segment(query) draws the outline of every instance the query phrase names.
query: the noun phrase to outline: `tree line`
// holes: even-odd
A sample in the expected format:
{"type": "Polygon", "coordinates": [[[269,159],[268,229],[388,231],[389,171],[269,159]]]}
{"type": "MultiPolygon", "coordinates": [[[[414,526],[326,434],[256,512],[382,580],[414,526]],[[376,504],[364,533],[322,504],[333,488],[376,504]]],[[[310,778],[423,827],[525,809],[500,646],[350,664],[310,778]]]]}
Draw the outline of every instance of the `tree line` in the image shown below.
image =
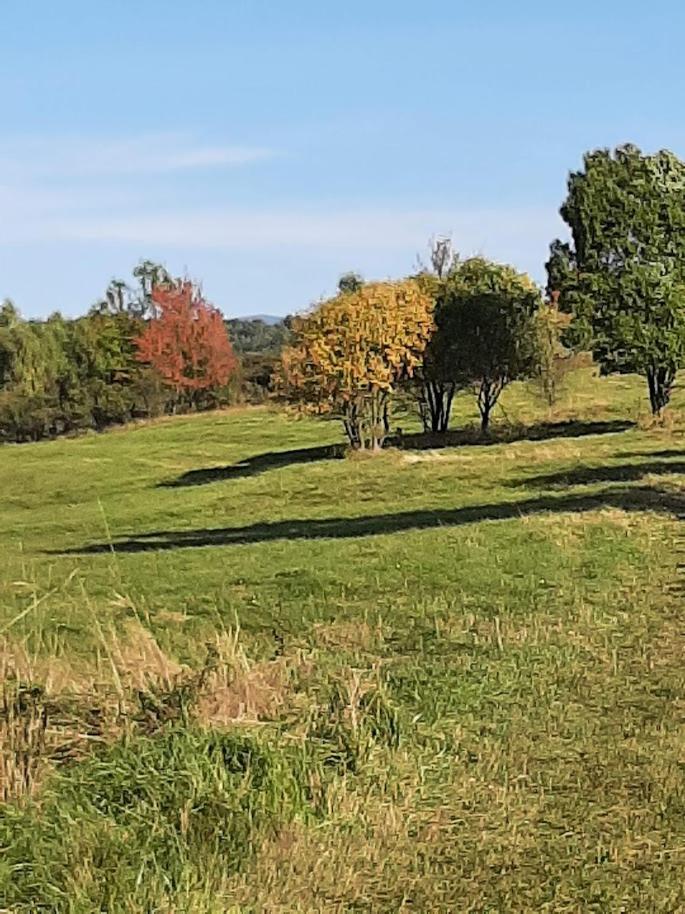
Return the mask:
{"type": "Polygon", "coordinates": [[[485,436],[502,390],[513,380],[536,377],[549,403],[553,404],[564,367],[572,353],[589,350],[602,373],[640,373],[646,379],[652,413],[658,416],[669,403],[676,377],[685,360],[685,164],[668,150],[645,156],[635,145],[586,153],[582,169],[569,175],[567,197],[560,211],[570,231],[571,241],[554,240],[546,266],[548,279],[544,294],[529,277],[510,266],[477,257],[461,260],[444,238],[433,246],[430,266],[399,282],[365,283],[353,273],[341,279],[338,295],[292,321],[293,342],[284,350],[278,384],[282,398],[304,412],[339,417],[352,448],[380,448],[391,429],[391,403],[407,390],[414,397],[425,431],[440,435],[448,429],[453,397],[464,388],[474,392],[485,436]]]}
{"type": "Polygon", "coordinates": [[[472,390],[480,415],[483,435],[488,433],[492,414],[505,387],[517,379],[536,378],[550,406],[556,399],[560,379],[573,353],[589,350],[602,373],[638,373],[645,376],[651,409],[658,416],[669,403],[677,373],[685,361],[685,164],[667,150],[648,156],[632,145],[586,153],[582,169],[569,175],[567,196],[560,210],[571,239],[551,243],[545,290],[513,267],[478,257],[460,259],[447,239],[437,239],[428,265],[402,280],[369,283],[353,272],[341,276],[337,295],[272,328],[261,321],[225,321],[189,280],[172,278],[161,265],[144,260],[133,270],[134,284],[112,281],[103,299],[82,318],[69,321],[57,313],[44,321],[24,321],[9,301],[0,307],[0,440],[27,440],[167,413],[217,407],[246,396],[260,400],[268,391],[300,411],[339,419],[352,448],[381,448],[391,429],[393,405],[400,399],[412,398],[426,432],[439,435],[448,431],[453,400],[458,391],[472,390]]]}
{"type": "Polygon", "coordinates": [[[293,342],[283,351],[279,385],[280,396],[300,410],[317,415],[339,416],[351,447],[379,449],[390,432],[392,399],[401,393],[413,397],[426,432],[443,433],[448,429],[453,398],[458,390],[473,389],[480,414],[482,433],[488,432],[492,412],[504,387],[514,380],[537,374],[542,343],[541,323],[544,319],[542,294],[533,281],[510,266],[497,264],[477,256],[463,261],[454,255],[447,240],[438,241],[432,252],[432,267],[402,281],[375,283],[341,281],[339,295],[315,307],[309,314],[292,320],[293,342]]]}
{"type": "MultiPolygon", "coordinates": [[[[133,270],[133,282],[112,281],[102,299],[82,318],[68,319],[57,313],[42,321],[24,320],[11,302],[0,305],[0,441],[26,441],[89,429],[100,430],[113,424],[170,413],[215,408],[246,397],[263,400],[276,356],[267,349],[262,357],[266,363],[258,368],[248,362],[260,354],[248,351],[238,355],[230,342],[227,325],[219,311],[207,303],[198,287],[186,279],[172,278],[161,265],[144,260],[133,270]]],[[[259,346],[259,322],[247,322],[243,337],[252,330],[252,346],[259,346]]],[[[242,323],[236,320],[233,325],[239,332],[242,323]]],[[[269,337],[277,337],[277,327],[269,337]]]]}

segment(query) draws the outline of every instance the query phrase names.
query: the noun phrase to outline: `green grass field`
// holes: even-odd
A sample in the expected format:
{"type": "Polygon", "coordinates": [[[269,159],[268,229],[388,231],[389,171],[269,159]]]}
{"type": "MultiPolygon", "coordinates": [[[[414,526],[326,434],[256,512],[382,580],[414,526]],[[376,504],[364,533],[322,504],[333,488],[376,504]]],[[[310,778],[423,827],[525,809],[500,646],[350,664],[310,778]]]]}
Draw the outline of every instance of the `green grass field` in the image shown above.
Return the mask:
{"type": "MultiPolygon", "coordinates": [[[[493,443],[459,432],[442,448],[413,438],[407,418],[403,445],[373,457],[342,458],[339,427],[253,408],[175,419],[95,436],[0,449],[0,624],[6,693],[0,723],[6,803],[0,815],[0,908],[19,911],[196,912],[685,911],[685,620],[682,597],[685,444],[679,392],[667,428],[645,428],[645,386],[636,378],[598,379],[586,368],[574,374],[559,407],[550,415],[524,385],[505,391],[493,443]]],[[[458,399],[455,426],[475,421],[471,399],[458,399]]]]}

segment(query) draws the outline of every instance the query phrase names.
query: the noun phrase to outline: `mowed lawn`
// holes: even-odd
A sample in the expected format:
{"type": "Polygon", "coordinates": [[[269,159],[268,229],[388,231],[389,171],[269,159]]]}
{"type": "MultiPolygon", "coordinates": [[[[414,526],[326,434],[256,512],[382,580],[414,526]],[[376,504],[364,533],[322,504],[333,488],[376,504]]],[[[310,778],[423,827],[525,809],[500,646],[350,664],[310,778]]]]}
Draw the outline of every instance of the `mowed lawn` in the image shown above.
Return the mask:
{"type": "MultiPolygon", "coordinates": [[[[645,385],[636,378],[598,379],[585,368],[574,375],[559,407],[551,415],[522,384],[504,393],[497,431],[512,440],[430,447],[411,440],[378,456],[345,458],[336,449],[339,426],[253,408],[153,423],[90,437],[0,449],[0,628],[8,643],[21,646],[47,670],[51,657],[80,671],[99,658],[109,634],[144,627],[173,660],[197,666],[216,631],[237,630],[250,663],[293,662],[286,696],[255,714],[277,741],[294,739],[331,683],[343,684],[352,709],[367,680],[377,682],[397,716],[399,735],[342,778],[315,824],[299,820],[266,837],[238,873],[228,873],[204,909],[187,885],[161,910],[256,911],[685,911],[685,582],[678,567],[685,559],[685,449],[678,393],[667,428],[644,428],[645,385]]],[[[475,421],[471,399],[458,400],[455,425],[475,421]]],[[[134,902],[107,910],[158,910],[134,902]]]]}

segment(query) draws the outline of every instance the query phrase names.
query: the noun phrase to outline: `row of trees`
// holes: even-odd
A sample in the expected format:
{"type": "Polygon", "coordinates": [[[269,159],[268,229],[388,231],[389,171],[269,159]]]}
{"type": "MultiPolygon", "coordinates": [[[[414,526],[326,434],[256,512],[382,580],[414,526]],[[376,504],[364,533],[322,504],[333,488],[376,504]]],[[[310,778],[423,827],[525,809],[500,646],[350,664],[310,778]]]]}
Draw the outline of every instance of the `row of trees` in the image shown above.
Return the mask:
{"type": "Polygon", "coordinates": [[[453,255],[449,241],[438,241],[432,253],[432,269],[398,282],[364,283],[350,273],[341,280],[339,294],[293,321],[293,343],[283,351],[280,390],[282,396],[302,411],[341,418],[349,443],[354,448],[379,448],[390,431],[389,409],[393,393],[408,392],[415,398],[426,432],[443,433],[448,428],[453,397],[459,389],[475,390],[483,434],[487,434],[493,409],[504,387],[511,381],[539,373],[546,320],[541,292],[530,278],[509,267],[477,257],[462,261],[453,255]]]}
{"type": "Polygon", "coordinates": [[[293,322],[294,342],[284,352],[279,388],[283,397],[303,411],[341,417],[351,446],[379,448],[390,428],[389,405],[392,394],[408,390],[415,396],[425,430],[439,434],[447,431],[454,393],[465,388],[475,391],[483,433],[487,434],[492,412],[505,385],[516,379],[537,377],[550,405],[556,399],[558,378],[573,351],[590,350],[602,373],[641,373],[647,381],[652,412],[658,416],[669,402],[676,375],[685,362],[685,165],[667,150],[648,156],[629,144],[614,151],[600,150],[585,155],[583,170],[570,174],[567,198],[560,211],[570,230],[571,242],[553,241],[547,266],[548,280],[545,298],[529,276],[479,257],[462,261],[454,255],[449,240],[439,240],[433,248],[430,267],[401,282],[365,284],[357,274],[346,274],[340,281],[339,294],[293,322]]]}
{"type": "MultiPolygon", "coordinates": [[[[337,296],[272,329],[260,322],[232,322],[231,327],[240,346],[247,383],[259,391],[275,385],[278,395],[302,411],[341,418],[349,443],[356,448],[380,448],[390,429],[393,395],[413,396],[426,431],[438,434],[447,431],[454,395],[465,388],[474,391],[484,434],[503,388],[515,379],[538,377],[550,405],[555,399],[559,369],[575,350],[590,350],[602,372],[638,372],[646,377],[652,411],[658,415],[669,402],[677,372],[685,363],[685,165],[667,150],[650,156],[631,145],[586,154],[582,170],[571,174],[561,214],[569,227],[571,240],[551,244],[546,296],[527,275],[480,257],[459,260],[445,238],[434,245],[430,265],[402,281],[367,283],[354,272],[342,276],[337,296]]],[[[0,437],[19,440],[163,413],[216,406],[235,398],[240,372],[221,314],[207,304],[192,282],[171,278],[160,265],[145,260],[134,271],[135,285],[113,281],[102,301],[85,317],[71,322],[56,314],[44,322],[23,321],[10,303],[0,308],[0,437]]]]}
{"type": "Polygon", "coordinates": [[[110,424],[182,410],[209,408],[230,401],[238,367],[221,314],[205,302],[200,292],[190,281],[171,278],[159,264],[143,262],[134,270],[135,286],[113,281],[102,300],[84,317],[71,321],[56,313],[45,321],[25,321],[10,302],[0,306],[0,439],[23,441],[89,428],[101,429],[110,424]]]}

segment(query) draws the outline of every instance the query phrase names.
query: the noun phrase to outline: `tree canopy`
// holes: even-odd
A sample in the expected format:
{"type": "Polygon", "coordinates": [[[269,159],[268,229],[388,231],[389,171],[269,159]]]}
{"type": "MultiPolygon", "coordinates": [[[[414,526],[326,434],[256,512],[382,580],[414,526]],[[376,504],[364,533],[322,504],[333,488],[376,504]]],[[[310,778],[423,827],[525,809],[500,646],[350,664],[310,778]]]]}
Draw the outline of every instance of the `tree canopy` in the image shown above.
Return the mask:
{"type": "Polygon", "coordinates": [[[309,314],[293,319],[293,344],[284,350],[280,389],[282,394],[301,410],[321,415],[332,415],[342,420],[350,443],[354,448],[379,447],[389,431],[388,396],[401,380],[412,375],[419,365],[433,329],[433,300],[415,280],[396,282],[366,283],[354,290],[346,291],[318,305],[309,314]]]}
{"type": "Polygon", "coordinates": [[[487,432],[492,411],[504,387],[512,381],[534,375],[537,364],[537,314],[542,302],[541,293],[529,276],[516,271],[513,267],[492,262],[479,256],[454,263],[448,276],[438,287],[435,311],[436,334],[429,349],[435,374],[460,386],[473,386],[476,391],[483,432],[487,432]]]}
{"type": "Polygon", "coordinates": [[[642,373],[648,381],[652,412],[659,413],[668,402],[676,373],[685,360],[685,164],[668,150],[645,156],[635,145],[625,145],[612,152],[605,149],[586,154],[582,169],[569,176],[567,197],[560,213],[571,230],[572,244],[554,243],[548,267],[548,289],[558,293],[561,308],[574,314],[573,335],[577,344],[588,344],[603,373],[619,372],[642,373]]]}
{"type": "Polygon", "coordinates": [[[188,279],[156,285],[151,292],[153,315],[136,341],[138,358],[141,362],[152,365],[166,383],[175,389],[178,394],[203,390],[225,385],[235,370],[237,364],[221,314],[204,300],[196,287],[188,279]]]}

